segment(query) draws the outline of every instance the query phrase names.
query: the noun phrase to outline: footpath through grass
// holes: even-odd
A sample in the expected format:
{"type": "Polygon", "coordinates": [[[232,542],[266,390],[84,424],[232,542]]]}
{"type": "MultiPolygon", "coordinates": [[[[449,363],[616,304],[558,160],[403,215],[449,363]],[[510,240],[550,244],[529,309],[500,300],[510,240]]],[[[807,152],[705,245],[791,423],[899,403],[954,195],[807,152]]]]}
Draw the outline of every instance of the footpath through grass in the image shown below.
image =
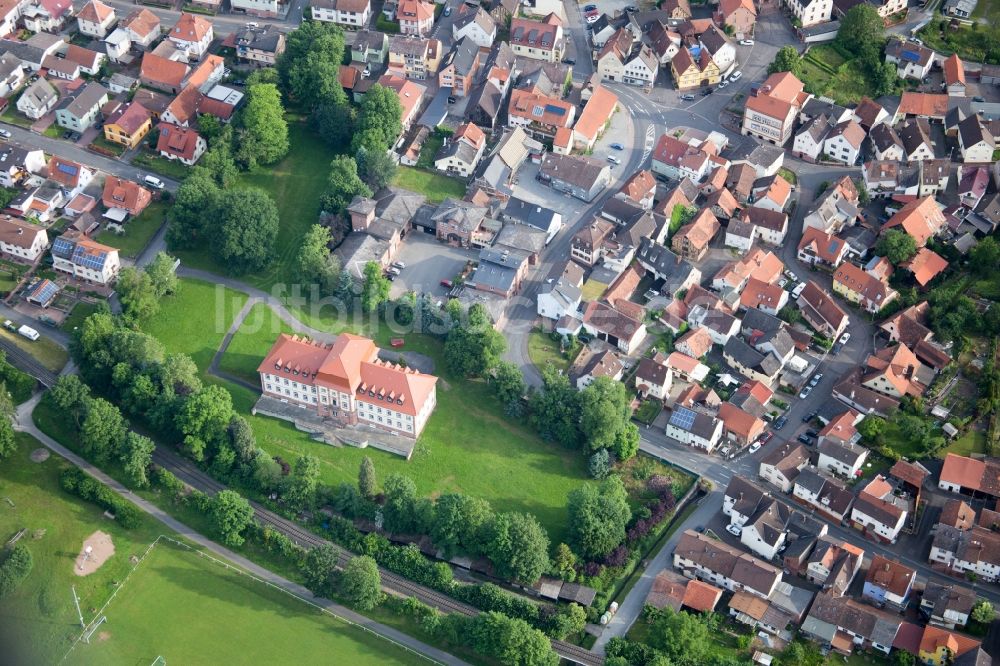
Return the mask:
{"type": "Polygon", "coordinates": [[[183,547],[161,540],[140,564],[105,613],[108,619],[88,644],[78,644],[66,661],[70,664],[148,664],[161,655],[168,664],[219,664],[243,662],[282,664],[336,663],[349,664],[427,664],[424,658],[394,646],[386,640],[340,620],[296,598],[226,568],[183,547]]]}

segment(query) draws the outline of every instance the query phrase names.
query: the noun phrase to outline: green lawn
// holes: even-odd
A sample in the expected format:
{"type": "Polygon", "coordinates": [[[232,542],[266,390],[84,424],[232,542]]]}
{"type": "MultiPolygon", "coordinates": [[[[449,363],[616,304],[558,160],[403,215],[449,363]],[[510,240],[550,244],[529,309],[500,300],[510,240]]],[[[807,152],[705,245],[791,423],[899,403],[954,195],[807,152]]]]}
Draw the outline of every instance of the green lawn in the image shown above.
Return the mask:
{"type": "Polygon", "coordinates": [[[183,353],[192,357],[200,369],[206,370],[235,316],[245,304],[246,295],[217,285],[192,279],[181,279],[178,294],[161,301],[159,312],[143,326],[144,331],[160,340],[168,353],[183,353]]]}
{"type": "Polygon", "coordinates": [[[957,29],[946,28],[942,33],[941,23],[951,21],[939,13],[920,31],[919,35],[927,46],[945,54],[956,53],[964,60],[994,64],[1000,64],[1000,57],[993,46],[1000,37],[1000,3],[985,0],[978,3],[971,19],[978,22],[975,26],[960,25],[957,29]]]}
{"type": "Polygon", "coordinates": [[[77,328],[82,325],[83,321],[92,314],[98,310],[97,304],[84,302],[81,301],[76,304],[68,317],[64,321],[60,328],[70,334],[77,328]]]}
{"type": "Polygon", "coordinates": [[[46,336],[44,327],[39,330],[40,336],[38,340],[32,341],[16,333],[0,328],[0,336],[30,354],[45,367],[54,372],[59,372],[65,365],[68,360],[68,352],[50,338],[46,336]]]}
{"type": "Polygon", "coordinates": [[[19,112],[16,107],[16,100],[20,95],[18,94],[9,98],[9,104],[0,116],[0,120],[15,125],[25,128],[30,127],[33,121],[19,112]]]}
{"type": "MultiPolygon", "coordinates": [[[[248,416],[260,447],[289,461],[308,452],[321,460],[321,479],[326,483],[355,482],[360,461],[366,455],[372,458],[381,479],[391,472],[404,473],[413,479],[420,493],[433,496],[447,492],[461,492],[487,499],[499,510],[527,511],[535,514],[548,531],[554,544],[565,538],[565,505],[567,493],[585,480],[585,457],[542,441],[527,426],[506,419],[490,388],[482,383],[448,377],[444,369],[441,341],[423,335],[406,335],[404,349],[425,353],[435,359],[437,372],[443,376],[438,386],[438,405],[422,435],[411,461],[372,449],[338,448],[319,443],[288,423],[265,417],[248,416]]],[[[257,385],[256,368],[279,333],[288,330],[261,304],[250,311],[244,327],[236,333],[219,367],[257,385]]],[[[229,382],[220,382],[232,392],[237,409],[246,416],[259,395],[229,382]]],[[[394,334],[383,325],[377,330],[365,331],[384,347],[394,334]]]]}
{"type": "Polygon", "coordinates": [[[539,331],[532,331],[529,336],[528,345],[528,352],[532,363],[540,369],[550,364],[557,369],[565,372],[570,367],[570,359],[566,358],[560,349],[560,344],[552,339],[549,334],[539,331]]]}
{"type": "Polygon", "coordinates": [[[432,131],[427,137],[423,143],[417,165],[420,168],[433,169],[435,156],[442,146],[445,138],[432,131]]]}
{"type": "Polygon", "coordinates": [[[160,174],[167,177],[180,181],[184,179],[190,172],[190,168],[176,160],[172,160],[149,152],[143,149],[133,157],[132,164],[160,174]]]}
{"type": "Polygon", "coordinates": [[[98,149],[98,152],[102,150],[108,151],[117,157],[119,157],[127,151],[127,146],[122,144],[110,141],[102,134],[98,134],[91,143],[92,146],[98,149]]]}
{"type": "Polygon", "coordinates": [[[435,172],[410,167],[400,166],[394,183],[399,187],[411,190],[425,195],[430,203],[440,202],[449,197],[462,198],[465,194],[466,184],[461,180],[435,172]]]}
{"type": "Polygon", "coordinates": [[[830,97],[840,104],[855,103],[865,96],[872,96],[867,76],[855,62],[847,60],[830,45],[821,45],[812,48],[805,58],[801,58],[801,78],[808,91],[814,94],[830,97]]]}
{"type": "MultiPolygon", "coordinates": [[[[0,601],[0,624],[23,640],[18,647],[26,651],[20,658],[11,652],[15,647],[4,640],[5,662],[29,664],[57,664],[79,631],[70,588],[75,586],[86,621],[95,618],[91,608],[99,608],[112,592],[111,581],[122,580],[130,567],[129,556],[138,555],[159,535],[159,524],[145,518],[137,529],[125,530],[103,516],[98,506],[66,494],[59,486],[58,475],[68,464],[54,455],[40,465],[30,461],[29,453],[42,445],[26,434],[18,433],[18,450],[0,465],[0,498],[9,498],[13,506],[0,499],[0,539],[5,542],[23,528],[29,531],[21,538],[31,551],[34,565],[30,575],[15,592],[0,601]],[[85,538],[97,530],[101,530],[111,535],[116,550],[114,555],[96,572],[84,578],[73,573],[74,561],[85,538]]],[[[13,634],[5,631],[5,640],[13,634]]]]}
{"type": "MultiPolygon", "coordinates": [[[[279,231],[273,250],[274,260],[270,267],[259,273],[241,276],[241,280],[259,288],[268,289],[276,284],[287,283],[292,280],[293,266],[302,237],[311,225],[317,222],[321,197],[326,187],[330,163],[335,155],[334,151],[302,122],[289,121],[290,152],[288,156],[276,166],[241,175],[240,184],[258,187],[266,191],[277,203],[280,219],[279,231]]],[[[218,264],[204,250],[179,252],[177,255],[186,265],[222,274],[228,273],[225,267],[218,264]]]]}
{"type": "Polygon", "coordinates": [[[248,660],[257,663],[425,664],[426,660],[317,609],[300,600],[227,569],[187,549],[162,540],[142,562],[105,613],[109,621],[89,644],[78,644],[66,660],[68,664],[150,664],[160,655],[169,664],[223,664],[248,660]]]}
{"type": "Polygon", "coordinates": [[[162,201],[152,202],[140,215],[131,219],[126,223],[125,231],[122,235],[104,228],[96,237],[97,241],[119,249],[121,254],[126,257],[135,257],[145,248],[164,222],[166,213],[169,207],[167,203],[162,201]]]}
{"type": "Polygon", "coordinates": [[[952,453],[965,456],[969,456],[975,454],[984,454],[986,451],[986,438],[984,433],[974,429],[970,429],[967,433],[956,439],[940,451],[938,455],[943,458],[948,453],[952,453]]]}
{"type": "Polygon", "coordinates": [[[67,130],[60,126],[55,123],[53,123],[46,128],[42,132],[44,136],[55,139],[60,139],[67,130]]]}

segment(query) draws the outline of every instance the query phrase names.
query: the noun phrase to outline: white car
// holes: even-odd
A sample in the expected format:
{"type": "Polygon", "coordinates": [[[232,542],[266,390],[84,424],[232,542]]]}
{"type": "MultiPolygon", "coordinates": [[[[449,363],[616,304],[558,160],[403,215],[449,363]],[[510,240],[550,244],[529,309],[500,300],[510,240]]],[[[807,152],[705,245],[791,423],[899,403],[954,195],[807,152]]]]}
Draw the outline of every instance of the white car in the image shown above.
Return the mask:
{"type": "Polygon", "coordinates": [[[748,450],[750,454],[756,453],[761,448],[761,444],[758,440],[758,442],[754,442],[749,448],[748,450]]]}
{"type": "Polygon", "coordinates": [[[0,136],[10,139],[12,136],[11,132],[5,129],[0,129],[0,136]]]}
{"type": "Polygon", "coordinates": [[[847,344],[851,337],[850,332],[846,332],[840,337],[839,342],[840,344],[845,345],[847,344]]]}
{"type": "Polygon", "coordinates": [[[754,40],[750,39],[745,39],[740,41],[740,44],[746,46],[752,46],[755,44],[754,40]]]}
{"type": "Polygon", "coordinates": [[[813,386],[805,386],[801,391],[798,396],[800,399],[804,399],[808,397],[812,390],[813,386]]]}
{"type": "Polygon", "coordinates": [[[597,22],[600,17],[599,13],[594,15],[586,17],[586,21],[588,24],[592,24],[597,22]]]}
{"type": "Polygon", "coordinates": [[[743,75],[742,71],[736,71],[729,77],[729,81],[732,82],[738,81],[742,76],[743,75]]]}
{"type": "Polygon", "coordinates": [[[741,536],[741,529],[738,525],[730,524],[726,526],[726,530],[731,534],[738,537],[741,536]]]}
{"type": "Polygon", "coordinates": [[[722,88],[726,87],[729,83],[729,81],[724,79],[719,82],[717,87],[721,89],[722,88]]]}
{"type": "Polygon", "coordinates": [[[804,290],[807,284],[803,282],[798,284],[791,292],[793,298],[797,299],[801,294],[804,290]]]}

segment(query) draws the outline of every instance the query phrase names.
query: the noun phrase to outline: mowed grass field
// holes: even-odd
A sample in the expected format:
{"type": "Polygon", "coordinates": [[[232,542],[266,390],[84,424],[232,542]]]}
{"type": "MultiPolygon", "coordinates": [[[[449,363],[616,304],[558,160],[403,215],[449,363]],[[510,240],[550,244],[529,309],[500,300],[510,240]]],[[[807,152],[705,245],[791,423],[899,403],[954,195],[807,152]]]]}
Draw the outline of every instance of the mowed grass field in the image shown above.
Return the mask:
{"type": "Polygon", "coordinates": [[[104,611],[108,621],[94,633],[90,644],[79,643],[69,655],[66,664],[150,664],[160,655],[170,664],[229,664],[244,663],[267,664],[428,664],[427,660],[325,613],[303,601],[226,568],[168,540],[161,540],[138,566],[123,589],[104,611]]]}
{"type": "MultiPolygon", "coordinates": [[[[438,406],[425,429],[410,461],[378,450],[331,446],[317,442],[288,423],[272,418],[248,415],[260,394],[231,382],[209,378],[231,390],[236,408],[249,419],[261,448],[290,462],[307,453],[320,459],[321,479],[325,484],[356,483],[359,466],[364,456],[372,457],[380,479],[395,471],[413,478],[421,495],[433,496],[456,491],[489,500],[497,510],[531,512],[547,529],[554,545],[565,538],[566,500],[568,493],[586,480],[585,457],[542,440],[524,422],[515,422],[505,417],[489,386],[482,382],[449,377],[445,370],[441,340],[416,334],[406,335],[403,349],[423,353],[434,359],[441,380],[438,385],[438,406]]],[[[255,385],[259,383],[256,369],[280,332],[291,332],[267,306],[258,303],[251,310],[220,361],[220,369],[255,385]]],[[[165,341],[168,352],[187,351],[169,341],[186,339],[171,333],[169,322],[162,319],[169,309],[166,305],[145,329],[165,341]]],[[[380,346],[388,347],[388,339],[396,335],[384,325],[375,330],[359,331],[372,336],[380,346]]],[[[207,350],[196,355],[199,368],[206,369],[212,355],[207,350]]],[[[187,309],[187,316],[195,320],[206,320],[206,315],[187,309]]],[[[180,297],[186,300],[187,280],[180,297]]]]}
{"type": "Polygon", "coordinates": [[[92,610],[103,605],[113,590],[113,581],[122,580],[131,568],[130,556],[139,556],[160,533],[159,524],[145,518],[137,529],[125,530],[105,517],[98,506],[81,500],[64,492],[59,485],[59,474],[69,464],[54,455],[41,464],[30,461],[29,454],[42,445],[27,434],[18,433],[18,451],[0,463],[0,544],[5,543],[21,529],[28,529],[21,540],[31,551],[34,565],[30,574],[14,592],[0,601],[0,640],[4,652],[0,661],[12,664],[57,664],[80,631],[70,588],[75,585],[85,621],[95,618],[92,610]],[[84,540],[97,529],[111,534],[116,553],[96,572],[83,578],[74,574],[73,567],[84,540]]]}

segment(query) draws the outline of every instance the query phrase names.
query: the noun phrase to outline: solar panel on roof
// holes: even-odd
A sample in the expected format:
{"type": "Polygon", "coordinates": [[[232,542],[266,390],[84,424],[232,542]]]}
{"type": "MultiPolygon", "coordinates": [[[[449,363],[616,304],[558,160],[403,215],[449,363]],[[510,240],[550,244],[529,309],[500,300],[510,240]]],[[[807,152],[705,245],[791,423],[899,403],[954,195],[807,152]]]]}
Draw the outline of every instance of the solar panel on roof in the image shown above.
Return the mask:
{"type": "Polygon", "coordinates": [[[563,108],[553,105],[546,105],[545,110],[550,113],[557,115],[564,115],[565,111],[563,108]]]}
{"type": "Polygon", "coordinates": [[[53,242],[52,251],[53,254],[62,258],[67,258],[71,256],[75,247],[75,243],[60,237],[53,242]]]}
{"type": "Polygon", "coordinates": [[[85,247],[77,246],[73,256],[73,262],[86,268],[93,270],[102,270],[104,265],[107,253],[102,251],[97,251],[89,252],[85,247]]]}
{"type": "Polygon", "coordinates": [[[32,296],[34,300],[44,303],[54,298],[59,289],[57,285],[51,281],[47,281],[42,284],[40,289],[32,296]]]}
{"type": "Polygon", "coordinates": [[[670,424],[686,430],[690,430],[696,417],[696,413],[689,409],[682,407],[676,407],[670,419],[670,424]]]}
{"type": "Polygon", "coordinates": [[[61,163],[57,164],[57,169],[62,172],[74,176],[78,174],[78,169],[76,165],[61,163]]]}
{"type": "Polygon", "coordinates": [[[919,53],[912,51],[902,51],[902,59],[910,61],[915,62],[919,61],[920,57],[919,53]]]}

